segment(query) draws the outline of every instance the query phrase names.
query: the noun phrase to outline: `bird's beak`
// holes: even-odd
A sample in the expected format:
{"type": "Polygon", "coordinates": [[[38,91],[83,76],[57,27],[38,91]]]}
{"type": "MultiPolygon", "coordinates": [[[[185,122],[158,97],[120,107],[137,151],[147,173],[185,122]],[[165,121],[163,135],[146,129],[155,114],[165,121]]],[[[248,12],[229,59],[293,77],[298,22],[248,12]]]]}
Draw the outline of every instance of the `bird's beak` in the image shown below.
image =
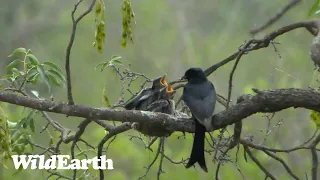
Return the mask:
{"type": "Polygon", "coordinates": [[[184,76],[179,79],[182,81],[187,80],[186,77],[187,76],[184,76]]]}
{"type": "Polygon", "coordinates": [[[160,82],[162,86],[163,84],[164,87],[168,86],[168,84],[166,80],[166,75],[165,75],[161,78],[160,82]]]}

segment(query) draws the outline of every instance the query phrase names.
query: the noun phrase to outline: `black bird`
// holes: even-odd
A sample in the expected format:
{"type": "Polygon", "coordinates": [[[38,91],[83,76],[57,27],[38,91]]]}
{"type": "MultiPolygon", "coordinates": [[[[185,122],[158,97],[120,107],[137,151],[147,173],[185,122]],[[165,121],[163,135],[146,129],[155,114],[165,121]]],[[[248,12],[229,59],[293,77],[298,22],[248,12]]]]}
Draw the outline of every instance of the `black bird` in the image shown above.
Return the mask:
{"type": "MultiPolygon", "coordinates": [[[[168,85],[168,86],[161,89],[157,100],[151,104],[150,104],[146,110],[146,111],[159,112],[173,115],[175,112],[175,104],[173,98],[175,94],[176,91],[170,86],[172,85],[168,85]]],[[[163,137],[167,137],[171,135],[172,134],[172,130],[162,124],[138,123],[135,127],[138,131],[146,135],[152,136],[163,137]]]]}
{"type": "Polygon", "coordinates": [[[172,87],[170,84],[165,87],[161,89],[158,95],[158,99],[154,102],[148,106],[147,111],[160,112],[169,114],[173,114],[174,112],[174,108],[169,108],[175,104],[173,100],[172,100],[176,92],[172,87]],[[172,104],[169,106],[167,105],[172,104]]]}
{"type": "Polygon", "coordinates": [[[160,92],[160,89],[167,86],[168,85],[166,81],[166,76],[162,76],[153,80],[153,82],[152,87],[144,88],[146,89],[141,90],[137,96],[136,96],[131,100],[125,104],[125,109],[130,110],[134,109],[139,110],[146,110],[148,106],[152,103],[157,100],[160,92]]]}
{"type": "Polygon", "coordinates": [[[204,171],[207,172],[207,168],[204,155],[205,135],[206,130],[211,131],[213,129],[211,124],[212,120],[212,114],[213,114],[216,102],[216,92],[214,87],[212,83],[208,81],[205,74],[201,68],[191,68],[186,71],[184,76],[180,79],[187,79],[188,83],[184,87],[182,98],[185,103],[189,108],[192,114],[193,118],[195,122],[195,133],[192,150],[189,161],[186,166],[186,168],[193,166],[197,162],[204,171]]]}

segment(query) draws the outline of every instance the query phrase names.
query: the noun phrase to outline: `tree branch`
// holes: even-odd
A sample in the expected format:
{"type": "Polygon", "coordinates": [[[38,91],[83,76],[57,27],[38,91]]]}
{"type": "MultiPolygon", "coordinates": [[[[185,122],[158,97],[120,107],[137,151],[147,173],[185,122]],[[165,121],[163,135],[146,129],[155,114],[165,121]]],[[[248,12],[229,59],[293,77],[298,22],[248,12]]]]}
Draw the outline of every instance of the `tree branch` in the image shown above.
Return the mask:
{"type": "Polygon", "coordinates": [[[79,0],[75,5],[74,8],[71,13],[72,21],[73,22],[71,35],[70,38],[67,48],[66,53],[66,58],[65,65],[67,80],[67,88],[68,104],[73,106],[74,102],[72,94],[71,78],[70,65],[70,55],[72,47],[75,37],[76,30],[78,22],[84,17],[91,12],[96,0],[93,0],[91,4],[87,10],[76,19],[75,19],[74,15],[79,5],[82,1],[83,0],[79,0]]]}
{"type": "Polygon", "coordinates": [[[316,139],[312,142],[310,146],[309,146],[311,150],[312,160],[312,171],[311,169],[312,176],[312,180],[317,180],[317,176],[318,164],[318,158],[317,151],[316,147],[317,145],[320,141],[320,135],[318,135],[316,139]]]}
{"type": "Polygon", "coordinates": [[[258,150],[274,152],[275,153],[279,152],[288,153],[298,150],[303,150],[310,149],[310,147],[306,146],[316,135],[318,131],[317,129],[313,134],[308,140],[297,146],[289,149],[279,149],[267,147],[265,146],[252,143],[250,140],[244,139],[240,139],[240,143],[247,146],[258,150]]]}
{"type": "Polygon", "coordinates": [[[267,154],[267,155],[280,162],[284,167],[290,176],[296,180],[300,180],[292,171],[283,159],[265,150],[262,151],[267,154]]]}
{"type": "MultiPolygon", "coordinates": [[[[162,113],[157,113],[145,111],[109,109],[107,108],[97,108],[80,105],[69,105],[65,103],[46,100],[41,100],[20,95],[17,94],[0,91],[0,101],[5,102],[43,111],[52,112],[71,116],[82,117],[94,120],[98,119],[101,120],[110,120],[122,122],[135,122],[142,123],[144,122],[162,124],[165,128],[173,131],[194,132],[194,125],[192,120],[187,118],[180,118],[170,115],[162,113]]],[[[243,119],[256,113],[263,112],[275,112],[292,107],[296,108],[299,107],[314,110],[320,112],[320,93],[312,89],[303,89],[290,88],[286,89],[282,89],[263,91],[257,89],[253,89],[257,94],[248,98],[224,111],[218,113],[213,116],[212,126],[218,129],[225,127],[243,119]]]]}
{"type": "MultiPolygon", "coordinates": [[[[269,46],[270,42],[279,36],[286,33],[296,29],[299,28],[307,28],[309,32],[313,35],[315,34],[310,32],[310,29],[319,29],[319,22],[314,20],[310,20],[312,21],[306,21],[298,22],[285,26],[274,31],[266,35],[264,38],[260,39],[252,39],[247,42],[251,42],[251,44],[245,50],[245,52],[249,52],[255,50],[267,47],[269,46]]],[[[206,75],[208,76],[222,66],[236,59],[238,55],[244,50],[240,48],[239,50],[227,58],[213,65],[205,70],[206,75]]]]}
{"type": "MultiPolygon", "coordinates": [[[[245,146],[243,146],[245,151],[256,164],[265,174],[267,178],[268,177],[273,180],[277,180],[276,179],[261,163],[252,153],[247,146],[243,145],[245,146]]],[[[265,179],[267,179],[266,177],[265,179]]]]}
{"type": "Polygon", "coordinates": [[[276,13],[274,17],[270,18],[266,23],[258,27],[256,27],[250,30],[250,34],[254,35],[264,30],[273,24],[278,20],[289,10],[300,2],[302,0],[291,0],[290,2],[283,7],[276,13]]]}
{"type": "MultiPolygon", "coordinates": [[[[71,147],[71,153],[72,159],[75,159],[75,156],[74,149],[81,136],[84,132],[86,127],[90,124],[91,120],[89,119],[84,119],[78,126],[78,130],[75,135],[74,134],[73,141],[71,147]]],[[[77,179],[76,178],[77,169],[74,169],[73,172],[73,179],[77,179]]]]}
{"type": "MultiPolygon", "coordinates": [[[[115,136],[120,133],[124,132],[130,129],[130,125],[127,123],[123,123],[125,124],[122,124],[113,128],[99,143],[98,146],[98,157],[100,158],[102,155],[103,145],[104,147],[105,142],[107,142],[111,137],[115,136]]],[[[104,180],[104,174],[102,169],[99,169],[99,174],[100,180],[104,180]]],[[[101,161],[99,161],[99,166],[101,166],[101,161]]]]}

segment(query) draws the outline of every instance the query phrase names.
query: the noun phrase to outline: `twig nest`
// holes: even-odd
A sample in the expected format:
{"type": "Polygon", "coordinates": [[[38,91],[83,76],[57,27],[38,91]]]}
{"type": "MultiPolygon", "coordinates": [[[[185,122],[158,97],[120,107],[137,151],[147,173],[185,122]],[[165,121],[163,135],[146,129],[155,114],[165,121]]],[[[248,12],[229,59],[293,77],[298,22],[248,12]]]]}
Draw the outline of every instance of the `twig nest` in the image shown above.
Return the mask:
{"type": "Polygon", "coordinates": [[[311,58],[314,63],[316,67],[320,67],[320,33],[318,33],[316,37],[313,40],[311,47],[311,53],[310,51],[311,58]]]}

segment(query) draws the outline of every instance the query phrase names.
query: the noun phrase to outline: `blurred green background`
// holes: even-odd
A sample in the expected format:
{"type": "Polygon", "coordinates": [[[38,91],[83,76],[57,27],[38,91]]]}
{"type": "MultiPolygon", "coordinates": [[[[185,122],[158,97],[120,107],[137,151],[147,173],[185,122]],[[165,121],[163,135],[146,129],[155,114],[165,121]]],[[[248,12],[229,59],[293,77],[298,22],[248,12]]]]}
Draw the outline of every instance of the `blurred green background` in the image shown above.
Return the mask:
{"type": "MultiPolygon", "coordinates": [[[[206,68],[222,60],[237,51],[238,47],[251,37],[248,32],[252,27],[261,25],[277,12],[288,1],[227,0],[223,1],[200,0],[166,0],[162,1],[146,0],[132,2],[136,23],[133,27],[134,44],[128,43],[126,48],[121,48],[122,20],[121,7],[122,1],[105,0],[106,10],[106,40],[101,55],[92,45],[94,38],[94,13],[90,13],[79,24],[71,55],[71,66],[73,95],[76,103],[103,108],[102,93],[104,86],[111,103],[115,103],[120,96],[121,81],[111,69],[106,69],[102,72],[94,69],[97,64],[109,60],[112,55],[122,56],[124,67],[131,65],[131,70],[142,73],[151,78],[166,74],[170,81],[181,77],[188,67],[197,67],[206,68]]],[[[12,59],[6,57],[17,47],[29,48],[42,61],[51,61],[58,64],[64,70],[65,53],[72,26],[70,13],[76,1],[50,1],[32,0],[24,1],[12,0],[10,1],[0,1],[0,59],[1,75],[5,75],[5,67],[12,59]]],[[[298,88],[306,88],[311,85],[314,67],[309,55],[309,50],[313,37],[304,29],[298,29],[279,37],[275,40],[282,44],[276,45],[277,53],[271,45],[267,48],[252,52],[242,57],[234,77],[232,99],[235,103],[236,97],[244,93],[252,93],[251,88],[269,89],[293,87],[298,88]]],[[[144,167],[152,161],[155,154],[144,148],[143,144],[137,139],[130,140],[129,135],[137,135],[136,131],[131,130],[118,136],[109,149],[107,156],[114,161],[114,170],[105,172],[105,179],[136,179],[145,173],[144,167]]],[[[304,109],[289,109],[277,113],[271,122],[273,127],[281,118],[284,122],[269,135],[265,144],[271,147],[288,148],[299,145],[314,133],[315,127],[309,117],[309,111],[304,109]]],[[[184,165],[175,165],[164,159],[162,179],[213,179],[217,163],[211,162],[212,156],[205,154],[209,173],[204,173],[198,168],[185,169],[184,165]]],[[[167,138],[165,149],[167,155],[177,161],[188,157],[192,146],[192,135],[188,133],[185,139],[177,137],[183,134],[178,132],[167,138]]],[[[284,159],[300,178],[304,178],[307,172],[310,180],[311,164],[311,156],[309,151],[301,150],[290,154],[276,154],[284,159]]],[[[275,24],[256,36],[258,38],[275,29],[291,23],[307,19],[308,11],[312,5],[313,1],[302,1],[275,24]]],[[[262,142],[268,122],[262,113],[245,118],[242,137],[253,135],[256,143],[262,142]]],[[[26,169],[14,175],[16,171],[8,160],[0,171],[4,179],[45,179],[48,175],[47,171],[26,169]]],[[[215,86],[219,94],[227,97],[229,75],[233,62],[215,71],[209,78],[215,86]]],[[[238,165],[246,179],[264,179],[264,173],[248,158],[248,162],[244,162],[242,146],[240,149],[238,165]]],[[[258,158],[278,179],[291,179],[283,167],[277,162],[259,151],[252,151],[258,158]]],[[[82,137],[96,147],[105,134],[104,129],[92,122],[82,137]]],[[[10,121],[19,121],[30,110],[0,102],[10,121]]],[[[36,132],[32,134],[33,141],[46,147],[50,138],[48,133],[38,133],[47,121],[39,115],[36,119],[36,132]]],[[[234,163],[226,163],[220,171],[220,179],[237,179],[241,177],[234,163]]],[[[83,119],[54,114],[49,114],[56,120],[74,131],[83,119]]],[[[66,101],[66,88],[53,88],[55,101],[66,101]]],[[[46,86],[41,83],[37,86],[29,86],[28,90],[38,90],[42,96],[49,97],[46,86]]],[[[145,179],[156,179],[157,170],[159,161],[158,160],[145,179]]],[[[77,12],[83,12],[92,1],[83,1],[77,12]]],[[[54,138],[54,143],[58,141],[59,133],[48,127],[49,131],[54,138]]],[[[62,144],[63,154],[70,154],[70,145],[62,144]]],[[[95,179],[98,175],[98,171],[91,170],[91,175],[86,179],[95,179]]],[[[72,178],[72,170],[59,171],[72,178]]],[[[225,109],[218,103],[215,113],[225,109]]],[[[230,155],[234,161],[236,150],[231,150],[230,155]]],[[[88,152],[92,158],[96,153],[88,152]]],[[[158,142],[152,148],[156,151],[158,142]]],[[[34,152],[42,152],[37,147],[34,152]]],[[[138,89],[139,83],[134,85],[138,89]]],[[[313,83],[313,88],[318,85],[313,83]]],[[[232,132],[231,126],[228,131],[232,132]]]]}

